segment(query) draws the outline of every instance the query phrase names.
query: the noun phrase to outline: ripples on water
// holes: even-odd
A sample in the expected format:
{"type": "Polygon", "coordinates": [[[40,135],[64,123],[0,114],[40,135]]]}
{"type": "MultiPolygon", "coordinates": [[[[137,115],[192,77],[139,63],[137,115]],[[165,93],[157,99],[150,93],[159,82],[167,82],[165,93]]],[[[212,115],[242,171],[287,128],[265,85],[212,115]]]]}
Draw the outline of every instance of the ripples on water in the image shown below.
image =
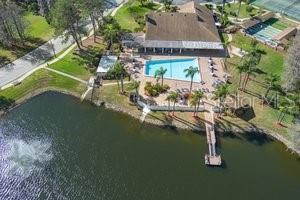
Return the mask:
{"type": "Polygon", "coordinates": [[[9,122],[1,122],[0,125],[0,193],[0,199],[35,199],[41,194],[41,187],[45,182],[45,171],[50,162],[53,157],[53,153],[51,147],[51,142],[48,138],[24,139],[24,136],[31,134],[26,132],[19,127],[9,122]]]}
{"type": "Polygon", "coordinates": [[[251,200],[255,199],[274,200],[282,200],[299,199],[300,193],[300,161],[294,160],[278,143],[272,142],[257,143],[250,140],[245,141],[241,138],[230,138],[222,137],[222,154],[228,164],[223,168],[207,168],[203,162],[203,156],[207,151],[206,138],[189,132],[174,131],[148,126],[119,113],[93,107],[87,104],[79,104],[78,100],[67,96],[55,93],[46,93],[17,108],[0,120],[0,199],[17,200],[49,199],[92,200],[98,199],[109,200],[121,199],[132,200],[149,200],[158,199],[169,200],[198,199],[251,200]]]}

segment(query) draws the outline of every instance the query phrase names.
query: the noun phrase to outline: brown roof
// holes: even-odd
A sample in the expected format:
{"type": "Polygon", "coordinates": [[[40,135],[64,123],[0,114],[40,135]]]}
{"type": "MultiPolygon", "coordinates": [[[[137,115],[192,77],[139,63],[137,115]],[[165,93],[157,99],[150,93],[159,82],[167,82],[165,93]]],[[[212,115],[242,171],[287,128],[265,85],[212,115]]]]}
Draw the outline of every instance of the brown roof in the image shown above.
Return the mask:
{"type": "Polygon", "coordinates": [[[171,13],[157,12],[159,13],[152,12],[146,16],[146,33],[145,40],[172,41],[194,41],[217,42],[221,42],[219,36],[215,23],[212,12],[204,7],[193,4],[194,9],[190,9],[194,12],[181,12],[171,13]]]}

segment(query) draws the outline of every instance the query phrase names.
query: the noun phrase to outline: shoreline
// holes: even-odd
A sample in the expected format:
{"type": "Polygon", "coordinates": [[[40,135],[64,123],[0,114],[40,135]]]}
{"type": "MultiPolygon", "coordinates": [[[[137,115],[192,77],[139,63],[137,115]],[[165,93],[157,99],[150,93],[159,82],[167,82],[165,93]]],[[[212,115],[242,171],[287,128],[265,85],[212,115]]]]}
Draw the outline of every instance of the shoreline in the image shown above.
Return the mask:
{"type": "MultiPolygon", "coordinates": [[[[112,104],[108,102],[102,101],[99,103],[93,102],[89,100],[84,100],[98,107],[102,106],[106,109],[114,110],[114,111],[123,113],[138,120],[141,123],[146,123],[152,125],[158,126],[162,128],[178,129],[194,131],[201,132],[205,133],[205,128],[198,127],[184,124],[176,122],[174,124],[173,122],[167,123],[161,120],[147,117],[143,122],[140,121],[140,117],[142,112],[139,109],[138,112],[131,112],[117,105],[112,104]]],[[[216,129],[218,134],[223,133],[236,133],[242,135],[246,133],[255,132],[259,134],[263,134],[283,144],[292,154],[296,153],[300,158],[300,150],[295,149],[292,144],[292,143],[282,136],[274,132],[260,128],[247,127],[245,131],[241,131],[235,128],[231,128],[225,131],[217,127],[216,129]]],[[[47,87],[45,88],[38,89],[27,94],[21,98],[15,101],[8,109],[4,110],[0,110],[0,117],[2,117],[12,110],[25,103],[29,100],[35,97],[44,93],[51,92],[55,92],[74,97],[80,100],[80,96],[79,94],[62,89],[53,87],[47,87]]]]}

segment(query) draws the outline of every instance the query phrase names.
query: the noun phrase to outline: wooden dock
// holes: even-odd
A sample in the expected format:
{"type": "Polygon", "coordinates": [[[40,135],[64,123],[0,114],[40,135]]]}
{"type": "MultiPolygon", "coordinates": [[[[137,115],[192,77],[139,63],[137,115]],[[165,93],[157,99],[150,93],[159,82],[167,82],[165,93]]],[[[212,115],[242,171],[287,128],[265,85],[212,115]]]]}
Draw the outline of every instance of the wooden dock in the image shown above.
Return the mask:
{"type": "Polygon", "coordinates": [[[210,112],[205,112],[206,129],[207,141],[209,153],[205,155],[205,163],[206,165],[217,166],[221,166],[222,163],[220,155],[217,155],[216,148],[216,139],[214,127],[215,124],[214,119],[214,113],[211,106],[206,106],[210,108],[206,109],[210,112]]]}

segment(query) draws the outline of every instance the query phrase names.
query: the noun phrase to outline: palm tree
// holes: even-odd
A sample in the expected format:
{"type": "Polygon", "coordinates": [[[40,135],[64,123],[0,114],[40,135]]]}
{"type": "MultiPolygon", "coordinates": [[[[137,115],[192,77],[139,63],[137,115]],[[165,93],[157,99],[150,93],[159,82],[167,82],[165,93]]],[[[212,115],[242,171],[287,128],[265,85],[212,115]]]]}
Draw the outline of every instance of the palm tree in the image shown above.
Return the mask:
{"type": "Polygon", "coordinates": [[[194,106],[194,110],[193,114],[194,118],[196,116],[197,108],[198,97],[193,94],[192,94],[190,102],[191,107],[192,106],[194,106]]]}
{"type": "Polygon", "coordinates": [[[216,100],[219,100],[219,107],[224,107],[224,102],[226,98],[229,94],[230,93],[229,88],[229,84],[227,83],[225,84],[219,85],[217,86],[215,91],[213,92],[214,96],[213,98],[216,100]]]}
{"type": "Polygon", "coordinates": [[[162,87],[163,85],[164,76],[167,71],[167,69],[165,69],[162,67],[161,67],[155,71],[154,79],[155,77],[158,81],[159,78],[161,78],[161,83],[162,87]]]}
{"type": "Polygon", "coordinates": [[[249,62],[248,64],[247,60],[242,60],[242,62],[241,62],[236,66],[239,74],[239,88],[241,88],[242,78],[243,73],[246,72],[247,67],[248,69],[249,62]]]}
{"type": "Polygon", "coordinates": [[[119,33],[119,31],[113,23],[109,23],[111,24],[107,24],[104,26],[103,35],[104,33],[104,37],[107,41],[108,39],[110,43],[109,44],[110,48],[112,46],[113,42],[117,37],[119,33]]]}
{"type": "Polygon", "coordinates": [[[249,80],[250,80],[250,76],[254,76],[256,75],[257,67],[256,67],[259,63],[261,59],[261,53],[260,53],[258,48],[257,43],[254,39],[251,43],[252,44],[251,48],[249,52],[245,57],[244,55],[245,69],[246,75],[243,82],[242,90],[245,90],[246,87],[249,80]]]}
{"type": "Polygon", "coordinates": [[[226,0],[223,0],[222,3],[222,11],[221,16],[223,17],[225,6],[226,0]]]}
{"type": "Polygon", "coordinates": [[[278,80],[279,82],[280,77],[276,74],[271,73],[271,74],[268,75],[265,79],[266,82],[268,86],[266,92],[264,96],[264,98],[267,98],[269,93],[271,89],[274,89],[277,84],[278,80]]]}
{"type": "Polygon", "coordinates": [[[279,105],[279,110],[280,112],[277,119],[277,124],[280,124],[281,125],[289,109],[289,105],[284,103],[284,105],[283,103],[280,107],[279,105]]]}
{"type": "Polygon", "coordinates": [[[282,123],[284,119],[288,113],[295,115],[299,114],[299,96],[297,95],[292,94],[288,94],[282,101],[279,107],[279,110],[280,112],[278,116],[277,121],[278,124],[282,124],[282,123]]]}
{"type": "Polygon", "coordinates": [[[173,114],[174,116],[176,102],[178,101],[179,96],[178,92],[173,91],[171,92],[170,92],[169,96],[166,98],[169,99],[170,102],[173,102],[173,114]]]}
{"type": "Polygon", "coordinates": [[[139,94],[138,91],[140,85],[140,81],[135,81],[135,80],[131,82],[129,86],[129,89],[134,90],[136,91],[134,92],[138,95],[139,94]]]}
{"type": "Polygon", "coordinates": [[[142,6],[146,5],[144,4],[149,0],[139,0],[139,1],[141,5],[142,6]]]}
{"type": "Polygon", "coordinates": [[[190,94],[192,90],[193,79],[195,74],[199,72],[199,71],[198,67],[189,66],[191,67],[184,69],[185,74],[186,72],[186,77],[190,77],[191,78],[190,89],[190,94]]]}
{"type": "Polygon", "coordinates": [[[246,75],[244,79],[242,90],[245,91],[247,85],[249,81],[251,76],[255,76],[256,69],[255,69],[251,67],[249,67],[246,72],[246,75]]]}
{"type": "Polygon", "coordinates": [[[229,58],[228,49],[228,45],[231,43],[227,40],[226,39],[223,43],[224,49],[226,49],[226,51],[225,60],[224,60],[226,64],[227,58],[228,56],[229,58]]]}
{"type": "Polygon", "coordinates": [[[166,99],[168,102],[168,114],[170,114],[170,109],[171,111],[170,107],[170,103],[172,98],[170,94],[169,94],[166,99]]]}
{"type": "Polygon", "coordinates": [[[121,94],[124,94],[124,77],[126,73],[126,71],[123,65],[119,62],[118,62],[114,65],[113,70],[113,75],[114,73],[116,80],[117,78],[118,88],[118,89],[121,94]],[[121,85],[121,92],[120,92],[119,81],[120,79],[121,85]]]}
{"type": "Polygon", "coordinates": [[[256,62],[253,57],[252,55],[248,61],[246,61],[245,69],[244,69],[246,74],[243,81],[242,86],[242,90],[245,91],[245,89],[249,81],[251,76],[255,76],[256,74],[257,68],[256,70],[255,64],[256,66],[256,62]]]}
{"type": "Polygon", "coordinates": [[[199,112],[200,102],[201,104],[201,99],[203,99],[205,97],[203,92],[201,91],[196,91],[192,94],[191,99],[191,105],[195,106],[195,110],[194,115],[195,117],[195,114],[199,112]]]}
{"type": "Polygon", "coordinates": [[[160,2],[164,5],[164,9],[166,12],[170,12],[172,9],[172,4],[173,0],[163,0],[160,2]]]}
{"type": "Polygon", "coordinates": [[[257,41],[253,39],[251,42],[251,47],[248,55],[247,55],[249,60],[249,62],[250,60],[253,65],[258,65],[261,59],[261,53],[258,48],[258,43],[257,41]]]}
{"type": "Polygon", "coordinates": [[[194,92],[194,95],[197,96],[198,100],[197,105],[197,110],[196,110],[198,114],[200,105],[202,99],[205,98],[206,98],[206,97],[202,91],[197,90],[197,91],[194,92]]]}

